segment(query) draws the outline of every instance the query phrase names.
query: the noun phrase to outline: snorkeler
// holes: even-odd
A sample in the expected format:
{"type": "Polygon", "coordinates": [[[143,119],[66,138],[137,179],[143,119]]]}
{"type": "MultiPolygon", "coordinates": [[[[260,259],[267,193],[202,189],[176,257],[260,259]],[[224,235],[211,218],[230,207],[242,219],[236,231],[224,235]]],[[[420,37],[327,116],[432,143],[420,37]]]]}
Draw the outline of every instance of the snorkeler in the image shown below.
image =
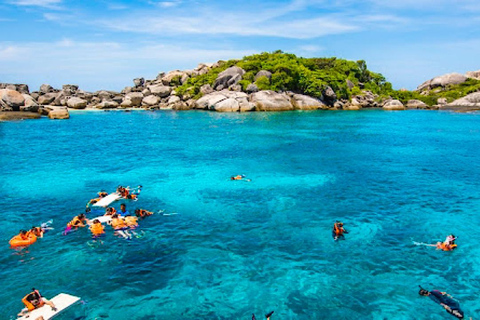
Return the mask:
{"type": "Polygon", "coordinates": [[[136,209],[135,211],[135,215],[138,217],[143,219],[144,218],[148,216],[153,215],[153,212],[148,211],[143,209],[136,209]]]}
{"type": "Polygon", "coordinates": [[[18,316],[21,317],[34,310],[41,307],[46,304],[50,306],[54,312],[55,310],[56,312],[56,308],[53,302],[49,301],[43,297],[41,295],[37,289],[33,288],[32,287],[32,292],[25,296],[21,301],[25,304],[26,308],[22,309],[18,316]]]}
{"type": "Polygon", "coordinates": [[[339,239],[345,239],[344,233],[345,234],[347,234],[349,232],[343,228],[343,223],[339,221],[336,221],[334,224],[332,232],[332,235],[335,241],[339,239]]]}
{"type": "Polygon", "coordinates": [[[233,176],[229,179],[232,180],[240,180],[249,182],[252,180],[247,178],[246,177],[246,176],[242,174],[243,175],[239,175],[233,176]]]}
{"type": "Polygon", "coordinates": [[[133,237],[132,236],[128,231],[129,228],[123,219],[116,213],[112,217],[110,224],[115,231],[116,233],[120,235],[126,239],[130,239],[133,237]]]}
{"type": "Polygon", "coordinates": [[[81,214],[79,215],[74,217],[67,225],[66,229],[65,229],[63,234],[65,235],[73,229],[77,230],[80,227],[86,227],[86,226],[89,222],[88,218],[87,220],[85,214],[81,214]]]}
{"type": "Polygon", "coordinates": [[[105,234],[104,227],[97,218],[93,222],[93,223],[89,228],[92,233],[93,238],[95,239],[105,234]]]}
{"type": "MultiPolygon", "coordinates": [[[[270,320],[270,318],[274,312],[275,311],[271,311],[271,312],[265,315],[266,320],[270,320]]],[[[256,318],[254,314],[252,314],[252,320],[256,320],[256,318]]]]}
{"type": "Polygon", "coordinates": [[[435,302],[439,304],[444,307],[446,311],[459,319],[464,319],[464,312],[460,308],[458,301],[454,300],[453,297],[445,292],[441,292],[437,290],[427,291],[420,286],[419,294],[422,296],[427,296],[435,302]]]}

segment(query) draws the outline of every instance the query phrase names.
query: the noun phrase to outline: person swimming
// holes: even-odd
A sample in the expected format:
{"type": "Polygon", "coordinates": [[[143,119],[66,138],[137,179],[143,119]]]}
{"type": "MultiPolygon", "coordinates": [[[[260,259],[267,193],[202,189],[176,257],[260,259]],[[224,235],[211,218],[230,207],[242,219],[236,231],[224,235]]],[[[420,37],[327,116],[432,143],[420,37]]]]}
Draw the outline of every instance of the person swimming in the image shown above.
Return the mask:
{"type": "Polygon", "coordinates": [[[120,215],[125,216],[130,214],[128,210],[127,211],[126,206],[123,202],[120,206],[120,210],[117,213],[120,215]]]}
{"type": "Polygon", "coordinates": [[[17,315],[20,317],[25,315],[32,311],[41,307],[45,305],[49,305],[52,309],[52,310],[56,311],[56,307],[55,307],[54,303],[42,297],[38,290],[34,288],[32,288],[32,292],[26,295],[21,301],[25,304],[26,308],[22,309],[20,313],[17,315]]]}
{"type": "MultiPolygon", "coordinates": [[[[270,320],[271,316],[273,315],[274,311],[271,311],[271,312],[265,315],[266,320],[270,320]]],[[[252,320],[256,320],[256,318],[254,314],[252,314],[252,320]]]]}
{"type": "Polygon", "coordinates": [[[245,177],[247,176],[243,175],[237,175],[235,176],[231,176],[230,180],[241,180],[249,182],[252,180],[245,177]]]}
{"type": "Polygon", "coordinates": [[[67,226],[63,234],[65,235],[71,231],[73,229],[77,230],[80,226],[80,228],[86,227],[89,222],[89,221],[83,213],[79,215],[74,217],[67,225],[67,226]]]}
{"type": "Polygon", "coordinates": [[[335,241],[339,239],[345,239],[344,233],[345,234],[347,234],[349,232],[343,228],[343,223],[339,221],[336,221],[334,224],[332,232],[332,235],[335,241]]]}
{"type": "Polygon", "coordinates": [[[142,219],[148,216],[153,215],[153,212],[148,211],[143,209],[137,209],[135,210],[135,214],[138,218],[142,218],[142,219]]]}
{"type": "Polygon", "coordinates": [[[93,238],[95,239],[105,234],[104,227],[100,222],[98,219],[95,219],[89,228],[92,233],[93,238]]]}
{"type": "Polygon", "coordinates": [[[43,238],[43,236],[45,231],[42,227],[38,227],[32,226],[32,228],[26,233],[29,234],[33,234],[38,238],[43,238]]]}
{"type": "Polygon", "coordinates": [[[449,235],[445,238],[447,239],[443,242],[437,242],[437,244],[435,245],[437,249],[440,249],[444,251],[452,251],[457,248],[457,244],[456,246],[455,242],[457,238],[453,235],[449,235]]]}
{"type": "Polygon", "coordinates": [[[460,308],[459,302],[453,299],[453,297],[445,292],[440,292],[439,290],[435,290],[429,291],[420,286],[419,295],[423,296],[427,296],[436,303],[441,305],[446,311],[459,319],[464,319],[464,312],[460,308]]]}
{"type": "Polygon", "coordinates": [[[105,214],[103,215],[106,216],[111,216],[115,214],[116,213],[117,213],[115,208],[111,207],[108,207],[106,210],[105,214]]]}
{"type": "Polygon", "coordinates": [[[126,239],[130,239],[133,237],[132,236],[128,231],[129,228],[123,219],[116,213],[112,217],[110,224],[115,231],[116,233],[120,235],[126,239]]]}
{"type": "Polygon", "coordinates": [[[139,236],[134,230],[139,227],[138,222],[138,218],[129,214],[123,218],[126,224],[130,231],[134,236],[139,237],[139,236]]]}

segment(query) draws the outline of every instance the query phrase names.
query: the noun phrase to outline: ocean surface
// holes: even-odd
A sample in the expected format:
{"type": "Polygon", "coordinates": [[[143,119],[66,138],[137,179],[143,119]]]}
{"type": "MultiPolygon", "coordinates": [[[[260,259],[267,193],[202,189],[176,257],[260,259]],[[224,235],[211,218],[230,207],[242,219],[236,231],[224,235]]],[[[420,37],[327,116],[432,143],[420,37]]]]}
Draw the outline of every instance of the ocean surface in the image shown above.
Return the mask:
{"type": "Polygon", "coordinates": [[[82,302],[57,319],[250,319],[253,312],[259,320],[269,311],[275,310],[272,320],[293,319],[455,319],[430,299],[418,296],[418,285],[447,292],[459,300],[465,315],[480,318],[480,114],[460,114],[431,111],[388,112],[373,110],[358,112],[303,112],[226,114],[202,112],[72,112],[68,121],[36,120],[0,123],[0,186],[2,193],[2,227],[0,231],[0,319],[12,319],[23,306],[20,299],[34,287],[48,298],[63,292],[81,297],[82,302]],[[139,222],[144,236],[129,241],[115,236],[109,226],[103,242],[93,243],[89,231],[84,228],[63,237],[62,231],[73,216],[84,212],[86,203],[101,190],[113,192],[119,184],[126,186],[144,185],[138,202],[125,201],[128,210],[142,208],[154,211],[163,210],[170,215],[156,214],[139,222]],[[8,240],[22,230],[51,219],[54,229],[25,250],[10,249],[8,240]],[[442,252],[413,242],[436,243],[452,233],[458,236],[456,252],[442,252]],[[331,231],[335,220],[342,220],[349,233],[343,241],[333,241],[331,231]],[[244,174],[253,181],[229,181],[230,175],[244,174]]]}

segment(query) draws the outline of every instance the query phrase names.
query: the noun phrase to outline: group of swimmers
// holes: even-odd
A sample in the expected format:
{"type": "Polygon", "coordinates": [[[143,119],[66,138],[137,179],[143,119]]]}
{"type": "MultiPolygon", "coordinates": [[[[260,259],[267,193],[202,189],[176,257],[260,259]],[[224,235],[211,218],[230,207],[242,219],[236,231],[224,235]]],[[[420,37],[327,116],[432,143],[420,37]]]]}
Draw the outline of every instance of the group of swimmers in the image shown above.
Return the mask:
{"type": "MultiPolygon", "coordinates": [[[[419,294],[423,296],[427,296],[437,303],[441,305],[446,311],[459,319],[464,319],[464,312],[460,308],[458,301],[454,300],[453,297],[445,292],[441,292],[437,290],[428,291],[420,287],[419,294]]],[[[458,238],[453,234],[446,237],[445,241],[434,244],[425,244],[426,246],[435,247],[440,250],[447,251],[451,251],[457,248],[457,244],[455,242],[458,238]]],[[[336,221],[333,226],[332,235],[335,241],[341,239],[345,239],[345,234],[348,234],[348,231],[344,228],[344,224],[340,221],[336,221]]]]}
{"type": "MultiPolygon", "coordinates": [[[[136,201],[142,189],[142,186],[140,185],[135,188],[125,187],[119,185],[116,190],[116,193],[121,196],[120,197],[124,199],[136,201]]],[[[87,203],[86,207],[88,208],[92,205],[98,202],[109,195],[106,191],[101,191],[97,193],[97,197],[92,199],[87,203]]]]}
{"type": "MultiPolygon", "coordinates": [[[[142,209],[135,209],[135,215],[131,215],[127,209],[125,204],[121,203],[119,211],[112,207],[107,208],[104,216],[109,216],[111,219],[106,222],[114,229],[115,233],[127,239],[130,239],[134,236],[139,237],[135,230],[138,226],[138,218],[142,219],[153,214],[153,212],[142,209]]],[[[76,229],[88,226],[94,240],[105,234],[105,228],[99,220],[95,219],[91,221],[85,217],[87,216],[83,213],[74,217],[67,225],[64,234],[76,229]]]]}
{"type": "Polygon", "coordinates": [[[27,246],[36,242],[38,238],[43,238],[44,233],[54,228],[49,227],[50,221],[39,226],[34,226],[29,230],[20,230],[19,234],[10,239],[9,244],[13,247],[22,247],[27,246]]]}

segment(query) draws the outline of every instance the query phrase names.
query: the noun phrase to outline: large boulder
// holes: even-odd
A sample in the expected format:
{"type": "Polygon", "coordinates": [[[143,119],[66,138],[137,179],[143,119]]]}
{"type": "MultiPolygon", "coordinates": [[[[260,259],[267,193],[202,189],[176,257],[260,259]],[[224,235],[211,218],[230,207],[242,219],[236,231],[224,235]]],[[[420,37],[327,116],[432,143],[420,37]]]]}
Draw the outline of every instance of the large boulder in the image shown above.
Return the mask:
{"type": "Polygon", "coordinates": [[[49,107],[44,109],[48,110],[48,117],[51,119],[69,119],[69,113],[67,108],[63,107],[49,107]]]}
{"type": "Polygon", "coordinates": [[[0,83],[0,89],[7,89],[16,91],[22,94],[29,94],[29,90],[28,85],[24,84],[14,84],[4,83],[0,83]]]}
{"type": "Polygon", "coordinates": [[[278,93],[274,91],[268,90],[263,90],[265,91],[260,91],[252,94],[250,101],[256,106],[256,110],[261,111],[283,111],[294,110],[294,106],[292,104],[288,95],[284,93],[278,93]]]}
{"type": "Polygon", "coordinates": [[[467,77],[461,74],[457,73],[450,73],[444,75],[438,76],[430,80],[426,81],[419,86],[417,87],[417,91],[421,91],[430,90],[439,87],[443,87],[443,88],[449,85],[459,84],[465,82],[467,79],[467,77]]]}
{"type": "Polygon", "coordinates": [[[480,92],[475,92],[456,100],[444,106],[442,106],[442,109],[448,109],[462,111],[467,111],[480,110],[480,92]]]}
{"type": "Polygon", "coordinates": [[[306,95],[298,94],[294,94],[292,98],[291,97],[291,102],[295,110],[311,110],[324,109],[328,109],[328,106],[326,105],[321,101],[315,98],[306,95]]]}
{"type": "Polygon", "coordinates": [[[142,103],[142,104],[150,106],[154,106],[159,105],[159,104],[161,100],[158,96],[154,95],[150,95],[148,96],[143,98],[142,103]]]}
{"type": "Polygon", "coordinates": [[[201,91],[202,95],[206,95],[212,93],[214,91],[210,85],[211,84],[205,84],[200,87],[200,93],[201,91]]]}
{"type": "Polygon", "coordinates": [[[238,92],[223,90],[219,92],[214,92],[204,96],[195,102],[194,108],[197,109],[211,110],[221,112],[238,112],[253,111],[255,108],[255,106],[249,103],[247,94],[242,92],[238,92]]]}
{"type": "Polygon", "coordinates": [[[42,84],[39,89],[40,92],[45,94],[48,93],[52,92],[55,90],[48,84],[42,84]]]}
{"type": "Polygon", "coordinates": [[[405,110],[405,106],[398,100],[391,100],[389,101],[383,105],[383,109],[386,110],[392,111],[393,110],[405,110]]]}
{"type": "Polygon", "coordinates": [[[25,100],[24,106],[20,106],[20,111],[33,112],[38,112],[39,107],[37,102],[30,95],[26,94],[22,94],[25,100]]]}
{"type": "Polygon", "coordinates": [[[236,66],[234,66],[225,70],[218,75],[213,86],[214,90],[222,90],[223,88],[227,88],[230,86],[238,84],[245,72],[246,71],[241,68],[236,66]]]}
{"type": "Polygon", "coordinates": [[[64,95],[66,96],[70,96],[75,94],[78,90],[78,85],[66,84],[62,86],[62,90],[64,95]]]}
{"type": "Polygon", "coordinates": [[[328,86],[324,89],[323,94],[323,101],[328,105],[329,105],[333,106],[336,100],[337,100],[337,96],[333,89],[329,86],[328,86]]]}
{"type": "Polygon", "coordinates": [[[477,79],[475,80],[480,80],[480,70],[476,70],[478,71],[470,71],[465,74],[466,77],[468,78],[477,79]]]}
{"type": "Polygon", "coordinates": [[[169,86],[161,85],[161,84],[159,85],[152,85],[148,87],[149,91],[153,94],[163,98],[169,96],[172,90],[173,89],[169,86]]]}
{"type": "Polygon", "coordinates": [[[85,109],[87,105],[87,101],[83,99],[76,97],[72,97],[67,101],[67,105],[69,108],[78,109],[85,109]]]}
{"type": "Polygon", "coordinates": [[[412,99],[407,101],[406,107],[410,109],[428,109],[428,105],[422,101],[420,100],[412,99]]]}
{"type": "Polygon", "coordinates": [[[18,111],[20,110],[20,106],[23,106],[25,102],[25,99],[21,93],[13,90],[5,89],[0,89],[0,99],[9,107],[11,107],[14,111],[18,111]]]}
{"type": "Polygon", "coordinates": [[[57,95],[58,94],[51,92],[53,93],[47,93],[43,95],[38,98],[38,103],[41,105],[48,105],[50,104],[56,99],[57,95]]]}
{"type": "Polygon", "coordinates": [[[140,92],[133,92],[126,94],[124,100],[123,100],[121,105],[125,107],[128,105],[131,107],[137,107],[141,106],[142,101],[144,97],[142,93],[140,92]]]}
{"type": "Polygon", "coordinates": [[[174,70],[169,72],[161,78],[161,82],[165,85],[178,85],[182,83],[182,80],[186,74],[187,73],[178,70],[174,70]]]}
{"type": "Polygon", "coordinates": [[[258,86],[254,83],[251,83],[247,86],[246,91],[247,93],[251,93],[258,92],[259,90],[258,86]]]}
{"type": "Polygon", "coordinates": [[[145,79],[142,77],[140,78],[136,78],[133,80],[134,86],[135,87],[143,87],[145,83],[145,79]]]}
{"type": "Polygon", "coordinates": [[[98,109],[113,109],[119,107],[119,103],[112,100],[103,100],[103,101],[97,104],[96,107],[98,109]]]}
{"type": "Polygon", "coordinates": [[[272,75],[273,74],[269,71],[265,70],[262,70],[260,71],[255,75],[254,80],[255,81],[259,78],[263,76],[269,79],[271,79],[272,75]]]}

